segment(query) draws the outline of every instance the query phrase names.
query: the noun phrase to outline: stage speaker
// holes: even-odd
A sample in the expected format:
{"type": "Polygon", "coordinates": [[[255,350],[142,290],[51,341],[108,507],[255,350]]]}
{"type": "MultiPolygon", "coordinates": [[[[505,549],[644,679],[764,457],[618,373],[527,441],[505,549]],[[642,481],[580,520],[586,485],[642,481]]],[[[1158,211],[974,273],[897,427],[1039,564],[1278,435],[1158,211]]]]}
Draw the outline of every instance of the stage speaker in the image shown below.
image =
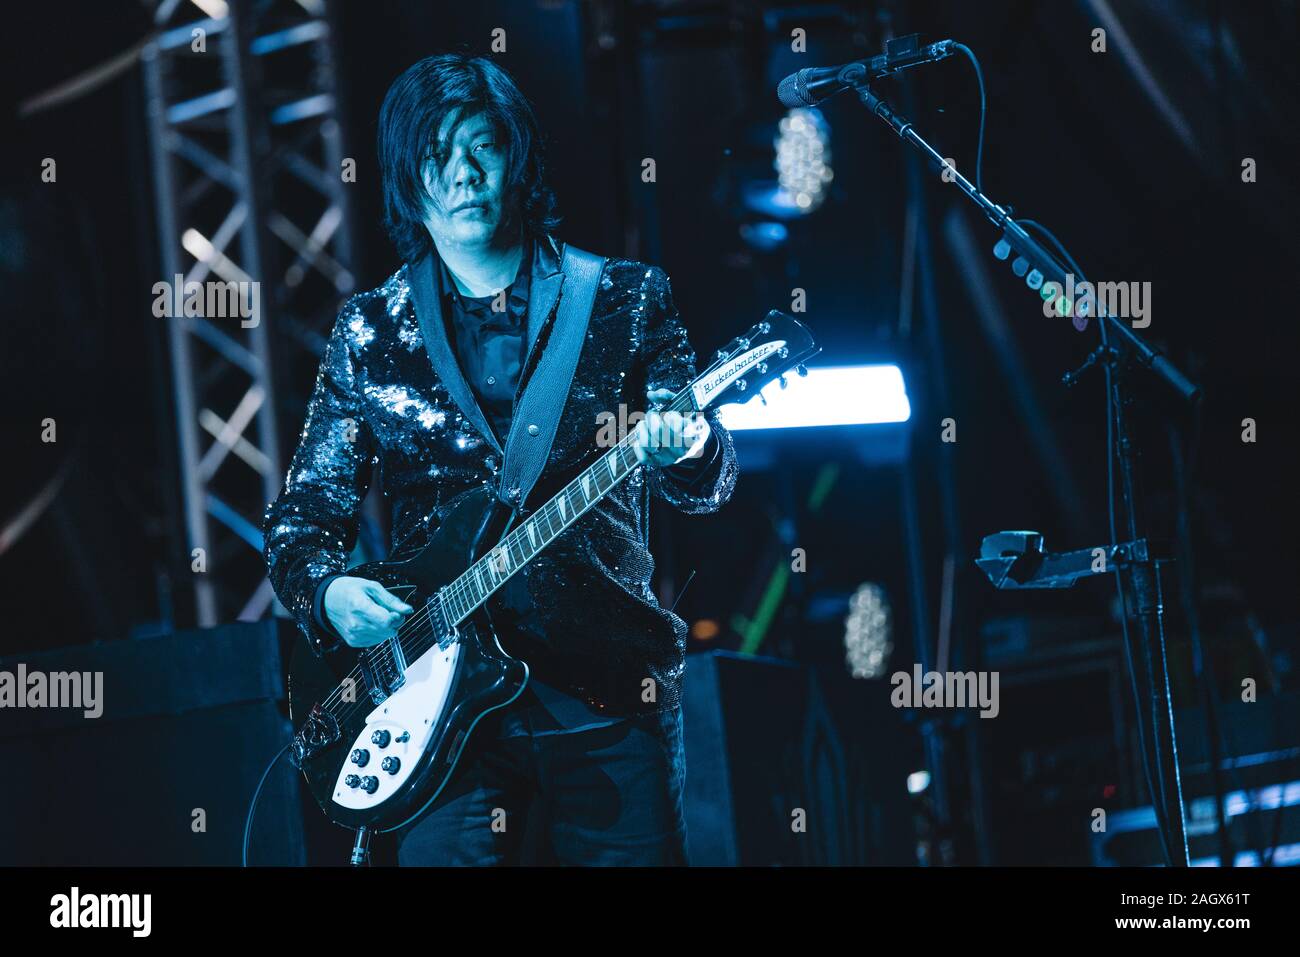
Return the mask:
{"type": "MultiPolygon", "coordinates": [[[[21,707],[0,692],[0,745],[6,756],[6,787],[0,790],[0,864],[16,865],[239,865],[247,806],[265,768],[292,733],[279,703],[283,695],[279,622],[268,620],[144,639],[80,646],[0,660],[0,681],[24,696],[21,707]],[[33,688],[43,682],[60,695],[34,708],[33,688]]],[[[250,863],[293,865],[304,863],[300,796],[297,775],[282,757],[268,780],[257,811],[250,863]]]]}
{"type": "Polygon", "coordinates": [[[888,702],[888,689],[881,683],[857,681],[842,673],[826,674],[786,661],[719,651],[688,656],[683,703],[686,768],[686,815],[691,864],[707,866],[915,864],[912,812],[906,788],[907,775],[920,751],[915,732],[888,702]]]}

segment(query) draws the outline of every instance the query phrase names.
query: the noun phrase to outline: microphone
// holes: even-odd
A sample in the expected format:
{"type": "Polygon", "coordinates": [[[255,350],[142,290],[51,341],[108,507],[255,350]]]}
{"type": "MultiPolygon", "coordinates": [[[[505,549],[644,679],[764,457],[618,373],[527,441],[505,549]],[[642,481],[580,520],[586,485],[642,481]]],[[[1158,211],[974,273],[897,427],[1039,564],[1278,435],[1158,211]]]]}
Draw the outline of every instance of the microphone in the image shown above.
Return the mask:
{"type": "Polygon", "coordinates": [[[922,47],[918,42],[919,34],[912,34],[886,42],[886,52],[879,56],[838,66],[806,68],[784,78],[778,86],[777,95],[781,103],[788,108],[812,106],[844,90],[916,65],[935,62],[955,54],[957,43],[952,40],[939,41],[922,47]]]}

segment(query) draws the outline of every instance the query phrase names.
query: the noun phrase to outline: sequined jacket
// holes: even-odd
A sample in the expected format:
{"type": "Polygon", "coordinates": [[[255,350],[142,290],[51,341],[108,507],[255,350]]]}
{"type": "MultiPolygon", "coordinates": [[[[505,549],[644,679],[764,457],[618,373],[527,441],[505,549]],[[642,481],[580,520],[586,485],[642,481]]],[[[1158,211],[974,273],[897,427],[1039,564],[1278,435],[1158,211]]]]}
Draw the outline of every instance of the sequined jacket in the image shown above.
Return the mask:
{"type": "MultiPolygon", "coordinates": [[[[313,597],[322,578],[345,570],[358,533],[359,512],[377,463],[391,518],[391,536],[404,552],[427,541],[456,495],[484,483],[495,484],[503,454],[454,361],[449,362],[444,326],[428,324],[438,343],[426,344],[412,301],[413,268],[407,263],[376,289],[354,295],[343,305],[329,338],[300,439],[282,490],[264,514],[265,556],[272,586],[317,653],[327,653],[341,643],[313,618],[313,597]]],[[[649,585],[654,566],[648,547],[649,502],[652,495],[685,513],[713,513],[729,500],[738,474],[732,439],[711,409],[706,414],[719,447],[707,474],[685,482],[672,470],[639,468],[520,571],[538,619],[548,627],[543,670],[525,654],[538,676],[622,713],[661,711],[679,704],[684,666],[686,622],[659,604],[649,585]]],[[[606,261],[574,377],[538,489],[570,480],[595,448],[603,413],[624,417],[645,408],[647,388],[683,389],[696,375],[695,356],[673,300],[668,278],[660,268],[624,259],[606,261]]],[[[545,236],[556,270],[535,282],[529,304],[545,317],[536,341],[543,343],[565,277],[557,271],[562,245],[545,236]]],[[[530,350],[520,380],[525,389],[540,350],[530,350]]]]}

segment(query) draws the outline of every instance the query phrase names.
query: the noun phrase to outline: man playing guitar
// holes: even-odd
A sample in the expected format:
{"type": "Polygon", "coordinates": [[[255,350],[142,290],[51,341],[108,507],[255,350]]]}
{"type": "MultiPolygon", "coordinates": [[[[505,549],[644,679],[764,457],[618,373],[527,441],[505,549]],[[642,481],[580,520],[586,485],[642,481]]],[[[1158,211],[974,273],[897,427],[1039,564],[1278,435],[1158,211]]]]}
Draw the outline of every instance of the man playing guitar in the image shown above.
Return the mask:
{"type": "Polygon", "coordinates": [[[686,626],[682,619],[659,605],[649,586],[648,511],[652,495],[687,513],[715,512],[729,499],[738,473],[732,441],[712,410],[698,416],[654,411],[695,377],[695,359],[663,270],[625,259],[604,260],[580,351],[558,421],[515,422],[528,390],[565,387],[534,373],[547,346],[558,302],[579,290],[566,268],[568,249],[549,233],[555,225],[534,112],[506,72],[488,59],[442,54],[419,61],[393,82],[380,112],[379,149],[388,230],[405,264],[381,286],[348,299],[333,328],[286,483],[265,519],[266,558],[273,587],[320,656],[344,645],[362,649],[391,639],[414,610],[399,593],[345,571],[375,463],[380,466],[395,544],[419,543],[436,529],[443,504],[476,484],[498,485],[514,442],[552,441],[537,488],[570,479],[604,423],[649,408],[634,434],[638,471],[557,538],[551,548],[507,582],[488,607],[501,647],[529,665],[529,683],[517,699],[486,717],[471,737],[453,777],[424,814],[399,831],[401,864],[505,864],[519,860],[526,813],[539,800],[548,851],[560,864],[686,864],[681,698],[686,626]]]}

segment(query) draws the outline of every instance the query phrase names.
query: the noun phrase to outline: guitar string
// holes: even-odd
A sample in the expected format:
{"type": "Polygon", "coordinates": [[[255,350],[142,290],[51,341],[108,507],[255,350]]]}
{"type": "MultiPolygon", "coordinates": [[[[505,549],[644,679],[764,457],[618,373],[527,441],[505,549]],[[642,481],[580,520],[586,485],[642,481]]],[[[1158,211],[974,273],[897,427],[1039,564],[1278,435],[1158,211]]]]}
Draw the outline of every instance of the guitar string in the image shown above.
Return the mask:
{"type": "MultiPolygon", "coordinates": [[[[444,589],[440,589],[411,620],[403,624],[394,638],[386,640],[381,651],[368,660],[372,668],[395,664],[396,654],[391,646],[394,641],[401,642],[403,655],[408,661],[417,658],[433,646],[434,642],[423,643],[433,636],[433,629],[425,630],[424,626],[433,621],[435,610],[440,606],[445,608],[454,602],[467,604],[470,608],[457,619],[464,622],[506,579],[494,582],[494,587],[480,599],[469,585],[457,585],[460,580],[469,576],[470,571],[491,556],[486,557],[476,562],[454,582],[444,588],[450,592],[453,602],[441,601],[444,589]],[[408,648],[402,640],[413,636],[417,639],[408,648]]],[[[640,462],[627,462],[627,453],[631,451],[631,435],[600,459],[604,461],[611,455],[618,455],[623,470],[606,489],[589,502],[580,510],[574,511],[569,521],[556,514],[553,504],[562,494],[568,499],[567,493],[572,486],[581,482],[580,476],[544,505],[529,521],[550,510],[547,520],[548,529],[554,524],[559,524],[559,530],[553,532],[542,547],[543,548],[589,510],[632,472],[640,462]]],[[[359,665],[322,704],[322,709],[333,709],[335,697],[342,694],[349,678],[354,681],[353,688],[357,687],[364,676],[359,665]]],[[[516,536],[516,541],[522,542],[522,525],[507,537],[516,536]]],[[[539,553],[539,548],[531,557],[516,565],[511,575],[539,553]]],[[[348,718],[362,705],[358,699],[355,707],[346,714],[348,718]]],[[[675,400],[665,411],[678,411],[675,400]]],[[[502,547],[504,540],[493,548],[502,547]]]]}
{"type": "MultiPolygon", "coordinates": [[[[367,704],[365,700],[359,698],[347,703],[353,705],[345,711],[336,713],[332,711],[330,712],[339,720],[345,721],[355,716],[359,710],[367,712],[375,707],[373,703],[367,704]]],[[[607,494],[618,484],[630,475],[638,463],[628,465],[625,461],[625,469],[602,495],[607,494]]],[[[419,641],[417,641],[410,650],[414,658],[418,658],[425,651],[433,646],[434,642],[429,642],[426,646],[419,641]]],[[[327,711],[335,706],[332,700],[336,695],[342,692],[344,685],[342,685],[333,692],[322,705],[327,711]]],[[[420,625],[428,623],[432,618],[432,610],[421,617],[420,625]]],[[[426,639],[433,637],[434,631],[431,629],[426,632],[422,632],[419,637],[426,639]]],[[[585,508],[582,513],[575,513],[571,521],[565,525],[565,529],[582,514],[585,514],[586,510],[585,508]]],[[[624,446],[617,449],[620,454],[627,452],[631,447],[624,446]]],[[[462,621],[466,620],[469,616],[473,614],[473,610],[460,619],[462,621]]],[[[356,674],[360,669],[354,669],[354,675],[358,678],[362,678],[365,676],[356,674]]],[[[404,629],[408,634],[404,637],[410,637],[410,633],[416,629],[404,629]]],[[[437,604],[436,598],[428,603],[430,607],[437,604]]],[[[557,536],[564,530],[562,527],[561,532],[556,532],[553,537],[557,536]]],[[[479,601],[480,605],[490,594],[483,599],[479,601]]],[[[591,505],[594,505],[597,500],[592,501],[591,505]]],[[[390,642],[396,639],[389,639],[390,642]]],[[[357,685],[361,684],[358,680],[357,685]]],[[[383,660],[381,657],[381,664],[383,660]]]]}
{"type": "MultiPolygon", "coordinates": [[[[613,449],[566,486],[532,516],[529,520],[546,517],[548,531],[555,525],[560,529],[551,533],[543,548],[612,490],[638,463],[625,461],[634,436],[628,436],[613,449]],[[570,489],[582,486],[582,477],[596,469],[613,454],[618,455],[624,470],[610,486],[589,501],[586,492],[582,493],[583,507],[574,511],[573,518],[566,522],[554,503],[563,496],[567,500],[571,499],[570,489]]],[[[467,609],[457,620],[464,620],[504,582],[540,552],[539,548],[523,561],[516,563],[510,574],[497,581],[493,572],[488,573],[494,585],[481,599],[472,585],[459,583],[463,580],[472,581],[477,575],[470,572],[477,566],[491,567],[491,553],[475,562],[453,582],[438,591],[440,595],[445,594],[452,600],[443,602],[443,607],[464,605],[467,609]]],[[[393,638],[385,640],[383,650],[371,660],[375,665],[394,664],[397,656],[390,646],[393,641],[409,637],[432,618],[432,597],[421,612],[404,624],[393,638]]],[[[519,545],[519,553],[523,555],[523,528],[521,524],[494,547],[493,551],[504,548],[508,555],[512,545],[519,545]]],[[[403,653],[410,660],[431,646],[421,646],[418,642],[410,648],[402,646],[403,653]]],[[[663,411],[685,411],[676,407],[680,394],[663,411]]]]}
{"type": "MultiPolygon", "coordinates": [[[[373,667],[395,664],[397,657],[392,645],[395,641],[406,659],[417,658],[432,646],[434,642],[424,645],[420,640],[433,637],[433,629],[423,632],[424,625],[431,623],[436,609],[452,602],[439,602],[445,591],[456,602],[465,602],[468,595],[468,610],[458,620],[463,621],[467,619],[510,577],[591,508],[632,472],[639,463],[629,463],[625,461],[625,453],[631,449],[632,436],[627,436],[613,451],[602,457],[602,461],[608,460],[610,454],[618,455],[623,471],[610,486],[589,502],[583,492],[584,507],[575,511],[572,518],[565,523],[561,514],[561,529],[555,533],[538,549],[521,563],[517,564],[511,573],[499,581],[494,581],[494,586],[481,598],[467,585],[459,584],[463,580],[468,580],[470,570],[484,563],[484,558],[475,562],[459,577],[432,597],[417,616],[403,625],[394,637],[385,641],[382,651],[366,662],[373,667]],[[416,637],[409,650],[402,642],[403,638],[416,637]]],[[[321,707],[327,711],[334,707],[334,697],[343,695],[350,679],[354,690],[364,677],[360,664],[322,703],[321,707]]],[[[693,401],[678,407],[679,402],[694,399],[693,382],[660,410],[682,412],[695,409],[693,401]]],[[[748,342],[738,346],[730,353],[720,355],[695,381],[703,379],[717,367],[732,359],[749,346],[748,342]]],[[[551,500],[544,505],[533,518],[544,515],[562,495],[568,501],[570,488],[581,484],[582,474],[576,479],[567,485],[551,500]]],[[[345,715],[335,715],[336,719],[341,718],[345,720],[355,714],[358,709],[366,706],[358,699],[345,715]]],[[[520,545],[522,555],[522,525],[511,534],[520,545]]],[[[505,545],[508,551],[510,544],[505,538],[494,549],[505,545]]],[[[583,475],[597,467],[593,464],[583,475]]],[[[547,515],[548,529],[552,519],[547,515]]]]}
{"type": "MultiPolygon", "coordinates": [[[[469,571],[485,560],[481,559],[472,565],[455,581],[431,598],[417,616],[403,625],[394,637],[385,641],[382,651],[366,662],[373,668],[396,664],[396,653],[393,648],[393,642],[397,642],[407,660],[418,658],[436,642],[430,642],[426,645],[422,641],[433,637],[434,629],[424,630],[424,626],[433,621],[434,612],[441,604],[444,608],[452,602],[438,602],[445,590],[455,602],[465,602],[468,595],[469,610],[460,617],[460,621],[466,620],[509,576],[500,580],[480,599],[469,586],[458,584],[463,580],[470,578],[469,571]],[[417,638],[409,649],[402,643],[403,639],[413,637],[417,638]]],[[[585,504],[582,509],[575,511],[570,521],[566,522],[559,515],[561,527],[543,544],[542,549],[612,490],[617,484],[630,475],[638,463],[627,463],[626,458],[633,436],[628,436],[611,452],[602,457],[602,461],[608,460],[610,454],[618,455],[623,471],[611,485],[590,502],[586,502],[585,491],[583,497],[585,504]]],[[[343,695],[350,679],[354,690],[364,679],[364,673],[359,665],[321,704],[323,709],[332,711],[335,697],[343,695]]],[[[661,411],[684,412],[693,407],[693,403],[687,403],[678,408],[679,401],[693,399],[693,389],[689,386],[670,401],[661,411]]],[[[568,493],[573,486],[581,484],[581,475],[538,510],[538,515],[544,515],[549,508],[554,512],[553,504],[562,495],[568,500],[568,493]]],[[[742,350],[743,346],[716,361],[697,380],[706,376],[717,366],[731,359],[742,350]]],[[[345,715],[335,715],[336,719],[346,720],[355,714],[358,709],[366,707],[358,698],[345,715]]],[[[522,546],[521,526],[512,533],[522,546]]],[[[515,567],[515,572],[542,550],[538,549],[534,554],[515,567]]],[[[583,475],[597,467],[593,464],[583,475]]],[[[503,539],[495,548],[499,548],[507,539],[503,539]]],[[[552,519],[547,516],[548,528],[552,519]]]]}
{"type": "MultiPolygon", "coordinates": [[[[506,579],[497,582],[495,587],[480,599],[468,584],[461,584],[462,580],[468,579],[470,571],[483,562],[482,557],[455,580],[435,593],[416,616],[404,624],[392,638],[385,641],[383,650],[373,660],[368,657],[366,662],[373,667],[394,664],[397,657],[392,645],[395,641],[405,657],[410,650],[416,659],[433,645],[422,646],[420,639],[433,637],[433,628],[424,635],[422,627],[433,622],[434,611],[441,605],[452,603],[441,601],[445,593],[454,602],[467,604],[468,609],[459,620],[466,621],[506,579]],[[413,636],[417,639],[409,650],[402,644],[402,640],[413,636]]],[[[631,449],[631,436],[627,436],[609,453],[602,457],[601,461],[607,460],[610,455],[618,455],[624,468],[607,489],[573,515],[569,522],[562,522],[560,531],[554,532],[546,542],[522,563],[516,565],[514,572],[521,568],[568,527],[614,489],[621,481],[629,476],[639,462],[631,465],[623,461],[624,453],[631,449]]],[[[661,411],[685,412],[694,409],[693,384],[708,376],[713,370],[729,361],[750,346],[746,341],[729,353],[719,350],[719,355],[711,365],[676,396],[661,411]],[[687,400],[680,409],[678,403],[687,400]]],[[[359,664],[319,706],[339,720],[345,721],[365,706],[358,698],[345,714],[336,714],[331,710],[344,693],[349,681],[355,690],[365,677],[359,664]]],[[[545,513],[562,494],[568,501],[568,489],[581,482],[582,475],[567,485],[531,517],[529,521],[545,513]]],[[[510,534],[518,537],[523,525],[510,534]]],[[[593,464],[583,475],[595,468],[593,464]]],[[[550,516],[546,519],[550,527],[550,516]]]]}
{"type": "MultiPolygon", "coordinates": [[[[467,610],[460,615],[458,620],[463,620],[473,613],[474,609],[502,584],[506,579],[495,580],[493,573],[489,572],[490,579],[494,584],[493,588],[489,589],[489,594],[480,599],[469,584],[464,585],[456,584],[462,579],[472,579],[478,575],[471,575],[472,568],[480,566],[485,563],[490,566],[491,562],[489,552],[489,557],[480,558],[462,573],[454,583],[449,583],[443,589],[439,589],[439,594],[448,593],[453,601],[443,601],[443,608],[454,604],[467,606],[467,610]]],[[[429,622],[433,613],[430,607],[434,604],[432,597],[419,612],[400,627],[394,638],[386,638],[382,652],[372,659],[374,664],[387,664],[395,662],[395,655],[391,649],[386,647],[394,641],[398,641],[416,634],[422,625],[429,622]]],[[[564,521],[563,516],[555,515],[555,508],[551,504],[563,494],[568,498],[567,492],[569,485],[543,506],[537,510],[537,514],[533,516],[529,520],[545,515],[549,532],[551,527],[558,527],[559,531],[551,532],[551,540],[563,532],[565,528],[592,507],[613,488],[615,484],[611,484],[607,489],[596,498],[587,503],[579,510],[575,510],[575,515],[571,521],[564,521]]],[[[630,448],[629,438],[602,457],[602,462],[611,454],[616,454],[620,456],[620,463],[624,469],[629,469],[635,466],[627,462],[627,452],[630,448]]],[[[523,538],[516,536],[520,529],[516,529],[494,547],[494,551],[510,538],[520,544],[520,554],[523,554],[523,538]]],[[[412,650],[416,658],[426,650],[418,644],[414,644],[408,649],[406,645],[401,646],[404,654],[412,650]]],[[[520,563],[516,563],[511,575],[538,554],[534,552],[532,556],[520,563]]],[[[619,481],[623,480],[627,472],[619,476],[619,481]]],[[[550,539],[545,544],[550,545],[550,539]]],[[[590,467],[583,472],[590,471],[590,467]]],[[[581,481],[581,477],[574,481],[581,481]]]]}
{"type": "MultiPolygon", "coordinates": [[[[385,640],[383,650],[372,658],[372,664],[381,665],[393,663],[397,655],[388,647],[393,641],[401,641],[414,635],[418,638],[428,637],[418,633],[424,625],[433,619],[434,606],[439,604],[437,599],[442,598],[441,607],[451,613],[453,609],[467,608],[464,612],[456,613],[456,620],[461,621],[469,617],[483,600],[490,597],[490,593],[480,598],[470,585],[459,585],[453,582],[438,591],[415,616],[404,623],[393,638],[385,640]]],[[[565,528],[592,507],[635,467],[626,461],[626,452],[630,446],[619,446],[601,459],[607,458],[609,454],[618,454],[624,471],[619,475],[617,480],[598,496],[586,503],[580,511],[575,511],[571,522],[565,522],[548,501],[529,521],[545,516],[549,537],[545,545],[563,532],[565,528]]],[[[516,529],[493,548],[510,548],[512,544],[519,543],[522,552],[522,535],[517,535],[520,529],[516,529]]],[[[416,657],[426,649],[417,641],[408,648],[403,641],[401,649],[407,658],[416,657]]],[[[490,554],[475,562],[459,577],[472,579],[478,576],[471,570],[487,561],[488,566],[492,564],[490,554]]],[[[516,563],[511,575],[539,553],[540,547],[526,561],[516,563]]],[[[493,577],[494,587],[491,591],[503,584],[506,578],[498,580],[493,577]]]]}

